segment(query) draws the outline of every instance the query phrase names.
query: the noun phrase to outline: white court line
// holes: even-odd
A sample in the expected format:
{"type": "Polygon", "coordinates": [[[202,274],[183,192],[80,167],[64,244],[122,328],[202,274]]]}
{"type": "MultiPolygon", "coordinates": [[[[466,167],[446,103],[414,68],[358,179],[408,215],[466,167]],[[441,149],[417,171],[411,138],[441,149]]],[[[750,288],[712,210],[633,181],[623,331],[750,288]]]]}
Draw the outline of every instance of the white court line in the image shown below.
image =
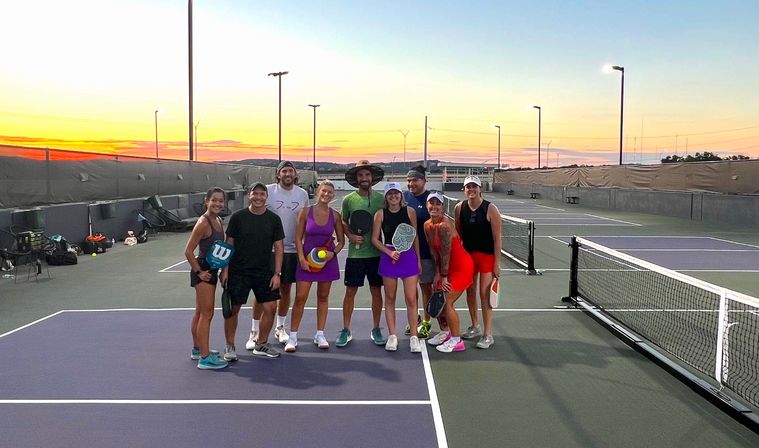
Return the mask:
{"type": "Polygon", "coordinates": [[[431,405],[430,400],[353,400],[326,400],[322,401],[314,400],[241,400],[219,399],[193,400],[144,400],[122,399],[0,399],[0,404],[119,404],[142,405],[214,405],[222,404],[241,405],[316,405],[343,406],[348,405],[371,406],[406,405],[431,405]]]}
{"type": "MultiPolygon", "coordinates": [[[[174,270],[172,271],[159,271],[159,273],[166,273],[173,274],[180,273],[185,274],[191,272],[188,270],[174,270]]],[[[502,268],[500,272],[524,272],[524,269],[512,268],[502,268]]],[[[561,270],[559,271],[569,270],[567,269],[540,269],[541,272],[544,271],[561,270]]],[[[344,273],[344,269],[340,269],[339,272],[344,273]]],[[[564,243],[567,244],[569,243],[564,243]]]]}
{"type": "Polygon", "coordinates": [[[724,242],[737,245],[741,245],[759,249],[759,246],[750,244],[733,241],[725,239],[708,236],[706,237],[700,237],[702,238],[706,238],[722,242],[724,242]]]}
{"type": "MultiPolygon", "coordinates": [[[[59,311],[58,313],[86,313],[90,312],[95,313],[102,312],[145,311],[150,312],[173,311],[194,311],[196,308],[188,307],[183,308],[123,308],[101,309],[71,309],[59,311]]],[[[555,309],[551,308],[497,308],[492,311],[511,312],[523,312],[527,311],[531,312],[556,311],[555,309]]],[[[356,307],[353,311],[372,311],[371,307],[356,307]]],[[[342,311],[342,307],[329,307],[328,310],[333,311],[342,311]]],[[[307,306],[303,309],[312,311],[316,310],[316,307],[307,306]]],[[[468,311],[468,308],[458,307],[456,311],[468,311]]],[[[406,307],[397,307],[396,311],[405,311],[406,307]]],[[[244,309],[251,309],[250,305],[241,308],[244,309]]],[[[16,331],[33,324],[29,324],[14,331],[16,331]]],[[[214,308],[218,310],[219,308],[214,308]]]]}
{"type": "MultiPolygon", "coordinates": [[[[598,221],[595,217],[587,218],[586,216],[578,215],[573,216],[563,215],[565,216],[553,217],[538,217],[533,220],[540,221],[554,220],[574,221],[589,220],[592,222],[598,221]]],[[[529,218],[523,218],[526,219],[531,219],[529,218]]]]}
{"type": "Polygon", "coordinates": [[[571,222],[560,224],[542,223],[538,220],[534,220],[536,225],[540,227],[553,226],[571,226],[575,225],[590,226],[597,227],[595,226],[617,227],[641,226],[641,224],[602,224],[590,222],[580,223],[575,222],[571,222]]]}
{"type": "Polygon", "coordinates": [[[447,448],[448,446],[442,416],[431,366],[428,355],[426,341],[420,341],[422,344],[422,358],[424,371],[427,384],[429,397],[433,415],[433,419],[438,445],[439,448],[447,448]]]}
{"type": "Polygon", "coordinates": [[[32,322],[15,329],[0,335],[0,338],[7,336],[21,330],[48,319],[53,317],[65,311],[62,310],[44,317],[32,322]]]}
{"type": "Polygon", "coordinates": [[[624,223],[635,226],[642,226],[641,224],[629,222],[617,219],[609,218],[601,216],[585,213],[585,215],[600,219],[612,221],[617,222],[624,223]]]}
{"type": "Polygon", "coordinates": [[[565,211],[565,209],[561,209],[561,208],[547,206],[535,204],[533,204],[535,208],[536,207],[550,209],[554,210],[565,211]]]}
{"type": "MultiPolygon", "coordinates": [[[[185,260],[181,260],[181,261],[163,269],[157,272],[162,273],[166,272],[170,269],[179,265],[183,263],[187,263],[189,264],[189,263],[185,258],[185,260]]],[[[180,271],[183,272],[190,272],[189,270],[187,271],[180,271]]],[[[177,271],[173,271],[171,272],[175,272],[177,271]]]]}
{"type": "Polygon", "coordinates": [[[757,249],[713,249],[693,248],[687,249],[665,248],[619,248],[615,249],[623,252],[639,252],[643,251],[660,252],[759,252],[759,248],[757,249]]]}
{"type": "Polygon", "coordinates": [[[542,237],[544,238],[548,238],[555,241],[562,243],[560,244],[569,245],[571,241],[571,238],[570,241],[564,241],[558,238],[567,238],[565,237],[561,237],[547,236],[542,237]]]}
{"type": "Polygon", "coordinates": [[[557,212],[545,212],[523,211],[519,211],[507,210],[513,214],[520,214],[532,216],[561,216],[565,217],[572,216],[585,216],[585,214],[579,213],[557,212]]]}

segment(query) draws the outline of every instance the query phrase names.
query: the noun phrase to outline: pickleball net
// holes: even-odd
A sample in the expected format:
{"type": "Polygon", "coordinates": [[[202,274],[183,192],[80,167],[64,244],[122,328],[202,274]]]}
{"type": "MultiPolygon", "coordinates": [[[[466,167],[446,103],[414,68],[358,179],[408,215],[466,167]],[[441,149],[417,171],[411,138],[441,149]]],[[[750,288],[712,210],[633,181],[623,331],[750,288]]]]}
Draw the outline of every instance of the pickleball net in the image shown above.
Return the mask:
{"type": "Polygon", "coordinates": [[[727,289],[639,259],[579,237],[573,237],[571,244],[570,296],[586,307],[590,305],[686,365],[714,380],[718,389],[726,388],[752,405],[759,407],[759,299],[727,289]]]}

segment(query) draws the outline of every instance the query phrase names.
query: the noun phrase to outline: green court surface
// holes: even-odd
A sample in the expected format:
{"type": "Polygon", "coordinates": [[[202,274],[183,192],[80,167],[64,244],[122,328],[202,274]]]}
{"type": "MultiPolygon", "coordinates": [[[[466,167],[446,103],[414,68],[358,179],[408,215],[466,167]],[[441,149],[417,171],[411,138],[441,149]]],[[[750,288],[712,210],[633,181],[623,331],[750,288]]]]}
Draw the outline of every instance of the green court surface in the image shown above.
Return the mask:
{"type": "MultiPolygon", "coordinates": [[[[565,242],[553,237],[586,236],[702,236],[759,246],[759,236],[755,229],[737,228],[657,216],[590,209],[581,206],[488,193],[486,198],[515,210],[531,210],[535,204],[562,210],[551,225],[537,225],[535,265],[542,275],[526,275],[504,258],[502,262],[502,301],[493,318],[495,345],[489,350],[477,350],[471,342],[464,353],[443,354],[430,350],[430,359],[448,446],[453,447],[759,447],[759,435],[736,421],[641,354],[628,347],[585,313],[564,307],[561,297],[568,293],[570,251],[565,242]],[[591,214],[603,221],[610,219],[637,225],[612,225],[574,224],[560,214],[591,214]]],[[[155,308],[194,307],[194,294],[187,273],[158,272],[181,261],[188,234],[162,233],[157,239],[132,247],[120,245],[97,257],[81,256],[77,266],[50,267],[51,279],[27,282],[25,275],[15,285],[11,279],[0,279],[0,334],[6,333],[63,309],[155,308]]],[[[756,273],[717,269],[690,271],[686,274],[753,296],[759,296],[759,277],[756,273]]],[[[334,283],[330,297],[330,313],[340,313],[344,288],[340,281],[334,283]]],[[[368,288],[361,288],[357,297],[356,307],[369,307],[368,288]]],[[[470,323],[463,296],[458,302],[463,329],[470,323]]],[[[221,312],[217,312],[212,323],[212,333],[221,334],[221,312]]],[[[327,328],[328,339],[333,342],[339,328],[327,328]]],[[[243,310],[241,325],[248,325],[250,310],[243,310]]],[[[401,336],[400,350],[407,348],[407,337],[401,336]]],[[[409,446],[414,446],[415,434],[408,434],[409,446]]],[[[314,290],[307,306],[315,305],[314,290]]],[[[399,307],[399,324],[405,319],[399,307]]],[[[188,321],[187,347],[191,344],[188,321]]],[[[55,343],[55,335],[50,335],[50,344],[55,343]]]]}

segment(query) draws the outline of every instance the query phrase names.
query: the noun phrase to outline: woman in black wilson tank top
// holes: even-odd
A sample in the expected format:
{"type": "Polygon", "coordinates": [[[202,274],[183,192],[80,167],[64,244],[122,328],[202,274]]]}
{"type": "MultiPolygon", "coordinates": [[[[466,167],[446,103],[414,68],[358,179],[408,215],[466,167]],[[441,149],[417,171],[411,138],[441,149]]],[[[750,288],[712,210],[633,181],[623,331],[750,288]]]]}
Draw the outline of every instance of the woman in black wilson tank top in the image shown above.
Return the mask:
{"type": "Polygon", "coordinates": [[[197,368],[202,369],[220,369],[227,366],[227,362],[217,356],[218,352],[210,350],[209,343],[210,326],[214,311],[215,294],[218,277],[218,273],[210,268],[205,260],[205,253],[215,240],[224,240],[224,232],[219,213],[224,209],[226,194],[221,188],[215,187],[207,191],[204,200],[206,211],[197,222],[186,245],[184,254],[191,267],[191,284],[196,290],[196,307],[191,323],[193,346],[191,353],[191,359],[198,360],[197,368]],[[196,248],[200,250],[197,258],[194,253],[196,248]]]}
{"type": "Polygon", "coordinates": [[[500,213],[497,207],[482,197],[481,182],[477,176],[467,176],[464,182],[464,189],[467,200],[458,204],[454,212],[457,231],[461,237],[465,249],[471,255],[475,265],[473,283],[467,290],[467,303],[472,323],[466,331],[462,332],[462,338],[469,339],[479,338],[476,347],[487,350],[494,342],[492,331],[492,312],[489,302],[490,287],[494,279],[498,278],[500,273],[501,233],[501,224],[500,213]],[[479,289],[483,326],[481,330],[477,312],[477,293],[479,289]]]}

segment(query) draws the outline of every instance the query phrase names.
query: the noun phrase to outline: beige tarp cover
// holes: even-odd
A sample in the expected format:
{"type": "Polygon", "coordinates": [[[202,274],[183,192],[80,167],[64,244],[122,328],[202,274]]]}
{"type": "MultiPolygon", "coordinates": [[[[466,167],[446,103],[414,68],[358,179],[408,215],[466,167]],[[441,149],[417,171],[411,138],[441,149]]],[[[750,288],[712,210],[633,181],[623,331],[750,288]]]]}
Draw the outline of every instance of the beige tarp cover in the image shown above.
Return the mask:
{"type": "Polygon", "coordinates": [[[678,191],[701,191],[736,194],[759,194],[759,160],[744,160],[740,161],[699,162],[653,165],[628,165],[549,169],[522,171],[508,171],[496,173],[496,183],[505,184],[536,184],[550,186],[613,187],[621,188],[678,191]]]}

